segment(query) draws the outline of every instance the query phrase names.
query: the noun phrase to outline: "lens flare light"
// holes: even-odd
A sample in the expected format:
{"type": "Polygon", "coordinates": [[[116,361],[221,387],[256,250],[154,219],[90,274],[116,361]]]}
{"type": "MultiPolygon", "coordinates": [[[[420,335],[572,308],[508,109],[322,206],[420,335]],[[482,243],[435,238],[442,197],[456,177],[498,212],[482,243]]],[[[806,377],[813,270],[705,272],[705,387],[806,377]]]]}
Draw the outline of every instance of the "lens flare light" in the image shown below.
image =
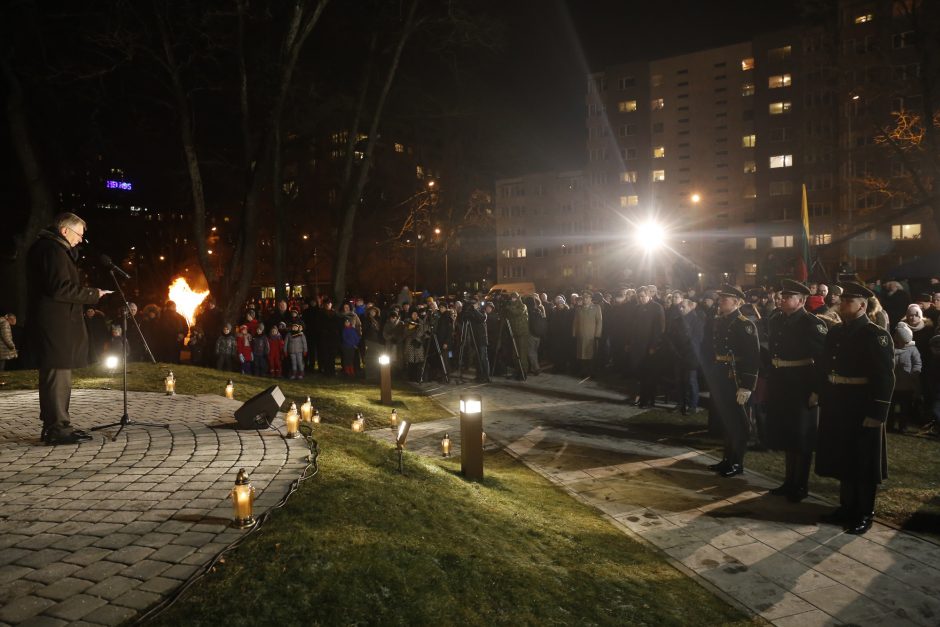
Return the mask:
{"type": "Polygon", "coordinates": [[[637,226],[635,237],[636,243],[644,248],[647,252],[651,252],[660,248],[664,245],[665,235],[665,230],[661,225],[653,221],[649,221],[637,226]]]}

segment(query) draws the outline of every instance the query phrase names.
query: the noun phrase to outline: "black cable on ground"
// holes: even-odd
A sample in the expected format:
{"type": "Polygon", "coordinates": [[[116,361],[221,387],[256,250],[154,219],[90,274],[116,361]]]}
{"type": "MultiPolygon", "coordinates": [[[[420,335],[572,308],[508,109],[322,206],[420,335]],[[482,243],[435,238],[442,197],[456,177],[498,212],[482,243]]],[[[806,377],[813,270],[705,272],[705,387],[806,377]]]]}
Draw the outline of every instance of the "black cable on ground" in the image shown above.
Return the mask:
{"type": "MultiPolygon", "coordinates": [[[[225,556],[258,531],[272,515],[275,510],[283,507],[287,502],[290,496],[299,489],[301,483],[317,475],[319,471],[318,458],[320,453],[317,441],[312,437],[313,431],[312,426],[300,423],[299,430],[309,449],[310,453],[307,459],[307,463],[300,477],[291,482],[288,490],[279,502],[259,516],[253,526],[220,551],[208,564],[194,573],[186,580],[169,596],[151,608],[144,614],[135,619],[133,624],[144,624],[155,619],[183,597],[186,592],[196,583],[213,570],[225,556]]],[[[279,428],[269,427],[279,432],[279,428]]]]}

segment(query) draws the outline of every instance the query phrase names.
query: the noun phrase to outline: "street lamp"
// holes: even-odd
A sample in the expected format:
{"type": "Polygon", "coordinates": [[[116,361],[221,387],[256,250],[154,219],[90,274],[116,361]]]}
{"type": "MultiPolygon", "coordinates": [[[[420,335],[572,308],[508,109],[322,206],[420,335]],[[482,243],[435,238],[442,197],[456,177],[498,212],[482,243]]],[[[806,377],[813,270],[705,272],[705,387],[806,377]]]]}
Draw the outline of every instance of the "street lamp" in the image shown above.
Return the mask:
{"type": "Polygon", "coordinates": [[[651,220],[638,226],[634,235],[635,241],[649,253],[653,252],[663,246],[665,237],[665,232],[661,224],[651,220]]]}
{"type": "Polygon", "coordinates": [[[692,202],[696,204],[700,202],[701,200],[701,195],[698,193],[693,193],[690,198],[692,202]]]}

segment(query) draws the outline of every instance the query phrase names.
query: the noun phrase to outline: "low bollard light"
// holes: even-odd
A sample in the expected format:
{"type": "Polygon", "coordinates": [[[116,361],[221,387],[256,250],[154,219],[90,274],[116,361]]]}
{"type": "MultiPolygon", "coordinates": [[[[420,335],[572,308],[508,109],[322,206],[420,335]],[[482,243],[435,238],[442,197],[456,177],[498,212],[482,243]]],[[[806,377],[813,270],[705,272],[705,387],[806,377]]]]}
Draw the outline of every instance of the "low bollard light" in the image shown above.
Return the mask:
{"type": "Polygon", "coordinates": [[[378,359],[380,370],[380,391],[381,395],[380,402],[384,405],[389,405],[392,403],[391,380],[391,360],[389,355],[383,354],[378,359]]]}
{"type": "Polygon", "coordinates": [[[174,375],[172,371],[169,371],[164,381],[165,383],[165,387],[166,395],[171,396],[175,395],[175,388],[176,380],[174,375]]]}
{"type": "Polygon", "coordinates": [[[238,473],[235,485],[231,492],[234,514],[233,526],[244,529],[253,526],[256,522],[253,516],[253,503],[255,491],[249,480],[249,475],[245,469],[241,469],[238,473]]]}
{"type": "Polygon", "coordinates": [[[474,394],[460,395],[459,405],[461,448],[461,471],[466,479],[478,481],[483,480],[483,457],[482,400],[481,396],[474,394]]]}

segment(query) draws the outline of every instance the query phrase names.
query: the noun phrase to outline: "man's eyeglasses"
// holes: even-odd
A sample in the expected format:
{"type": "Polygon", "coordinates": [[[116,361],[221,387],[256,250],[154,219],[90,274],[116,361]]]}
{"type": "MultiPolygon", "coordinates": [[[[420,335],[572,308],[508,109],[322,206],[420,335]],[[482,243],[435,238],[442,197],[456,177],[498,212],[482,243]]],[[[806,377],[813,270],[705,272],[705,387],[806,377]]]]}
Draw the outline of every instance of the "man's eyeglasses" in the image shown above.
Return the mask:
{"type": "Polygon", "coordinates": [[[65,226],[67,229],[76,235],[81,239],[79,240],[84,240],[84,233],[79,233],[70,227],[65,226]]]}

